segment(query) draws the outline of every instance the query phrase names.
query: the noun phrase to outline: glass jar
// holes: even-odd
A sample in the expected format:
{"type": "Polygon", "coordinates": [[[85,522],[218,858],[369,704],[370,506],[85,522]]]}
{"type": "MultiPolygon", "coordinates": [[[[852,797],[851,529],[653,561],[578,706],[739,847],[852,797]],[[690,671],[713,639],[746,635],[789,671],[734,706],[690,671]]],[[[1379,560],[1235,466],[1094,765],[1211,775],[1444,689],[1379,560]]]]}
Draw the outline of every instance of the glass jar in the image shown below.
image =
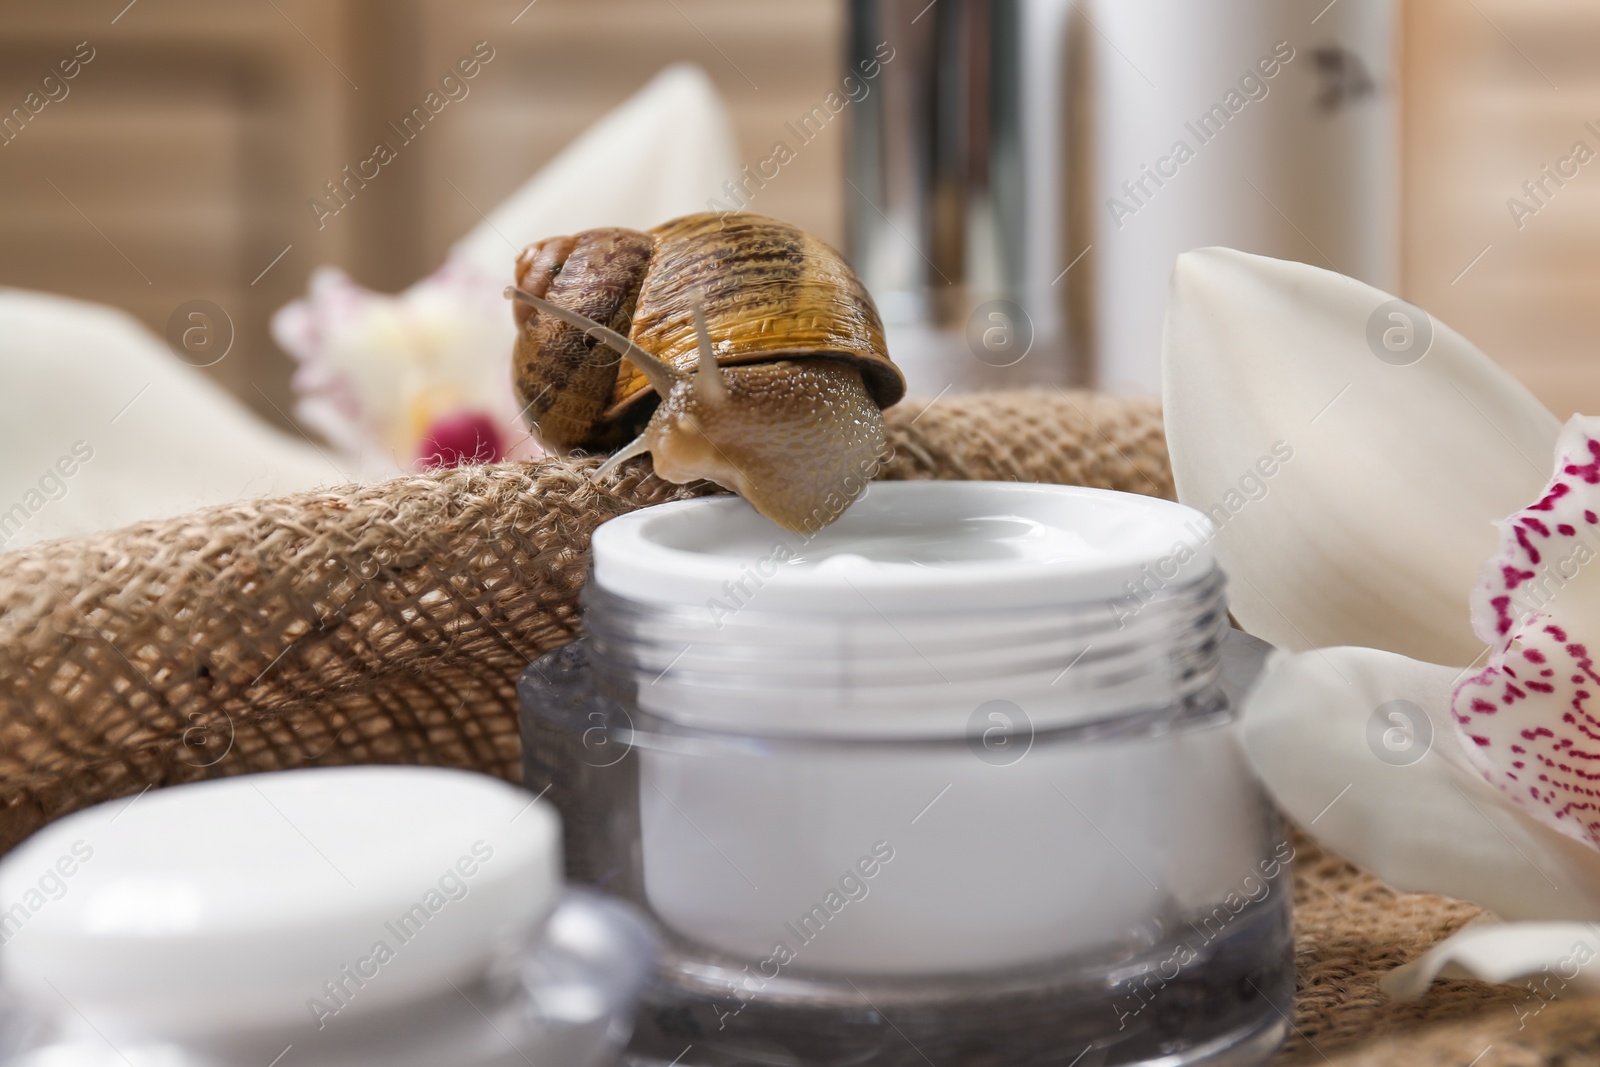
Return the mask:
{"type": "Polygon", "coordinates": [[[662,505],[610,521],[595,533],[595,576],[584,594],[586,639],[534,662],[521,680],[526,784],[553,800],[567,823],[567,872],[644,907],[664,928],[665,949],[629,1055],[636,1064],[1229,1064],[1265,1063],[1287,1032],[1293,985],[1288,838],[1237,749],[1230,692],[1258,670],[1265,646],[1230,630],[1206,518],[1171,502],[1095,490],[1010,483],[878,483],[835,524],[812,536],[784,533],[732,498],[662,505]]]}
{"type": "Polygon", "coordinates": [[[634,909],[588,890],[564,890],[560,868],[560,827],[553,810],[518,788],[484,776],[434,768],[348,767],[254,775],[162,789],[78,812],[46,827],[0,861],[0,1000],[6,1029],[0,1061],[15,1067],[401,1067],[507,1067],[533,1062],[589,1067],[611,1063],[630,1032],[633,1005],[655,957],[654,934],[634,909]]]}

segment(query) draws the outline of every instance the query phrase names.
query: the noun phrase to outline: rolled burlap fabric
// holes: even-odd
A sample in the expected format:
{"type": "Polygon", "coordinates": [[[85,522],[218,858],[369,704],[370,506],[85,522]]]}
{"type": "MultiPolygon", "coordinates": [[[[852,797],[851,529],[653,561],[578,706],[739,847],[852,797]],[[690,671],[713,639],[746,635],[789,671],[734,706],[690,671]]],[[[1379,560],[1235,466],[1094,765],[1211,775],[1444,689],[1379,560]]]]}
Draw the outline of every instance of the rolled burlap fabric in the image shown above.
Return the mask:
{"type": "MultiPolygon", "coordinates": [[[[8,848],[45,821],[86,805],[205,777],[325,764],[420,763],[468,768],[515,779],[520,763],[514,683],[528,661],[574,637],[591,532],[602,521],[638,507],[715,490],[664,484],[639,460],[597,483],[589,476],[598,461],[556,459],[448,470],[223,507],[13,551],[0,557],[0,847],[8,848]]],[[[1399,894],[1302,838],[1296,870],[1299,1004],[1284,1062],[1467,1064],[1459,1052],[1479,1040],[1503,1050],[1531,994],[1523,989],[1447,981],[1415,1005],[1390,1002],[1376,987],[1379,976],[1478,915],[1477,908],[1442,898],[1399,894]]],[[[894,457],[880,474],[886,479],[993,479],[1078,484],[1172,497],[1173,487],[1155,401],[1059,392],[969,395],[928,404],[908,401],[886,413],[894,457]]],[[[1483,1058],[1479,1065],[1599,1062],[1600,1022],[1553,1008],[1540,1014],[1542,1032],[1576,1059],[1483,1058]]]]}
{"type": "MultiPolygon", "coordinates": [[[[520,766],[513,683],[529,660],[573,638],[593,528],[634,508],[717,489],[665,484],[639,459],[599,483],[590,478],[595,460],[552,459],[446,470],[274,499],[255,500],[18,550],[0,557],[0,845],[7,848],[47,818],[153,786],[224,774],[353,762],[434,763],[516,778],[520,766]]],[[[887,413],[893,456],[881,476],[1064,482],[1172,496],[1158,407],[1152,400],[1037,392],[903,403],[887,413]]]]}

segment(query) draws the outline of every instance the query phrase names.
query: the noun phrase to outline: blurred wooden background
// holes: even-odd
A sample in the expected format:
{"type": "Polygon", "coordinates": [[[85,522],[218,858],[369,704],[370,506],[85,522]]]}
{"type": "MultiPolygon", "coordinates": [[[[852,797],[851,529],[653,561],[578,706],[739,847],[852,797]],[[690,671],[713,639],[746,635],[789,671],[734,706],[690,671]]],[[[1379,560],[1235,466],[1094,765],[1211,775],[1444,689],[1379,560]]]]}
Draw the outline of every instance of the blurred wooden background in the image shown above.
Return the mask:
{"type": "Polygon", "coordinates": [[[1516,375],[1563,419],[1575,411],[1600,412],[1600,178],[1600,7],[1591,0],[1405,0],[1403,31],[1403,295],[1456,328],[1516,375]],[[1558,187],[1540,172],[1568,157],[1579,140],[1598,156],[1558,187]],[[1522,187],[1528,181],[1545,181],[1549,194],[1541,207],[1522,187]],[[1507,201],[1516,196],[1538,212],[1515,220],[1507,201]]]}
{"type": "MultiPolygon", "coordinates": [[[[96,51],[61,102],[50,104],[0,151],[0,284],[66,293],[126,308],[161,333],[172,310],[189,298],[211,299],[228,311],[238,331],[234,354],[206,370],[274,422],[290,410],[289,363],[266,329],[272,311],[302,293],[313,267],[338,264],[374,289],[401,289],[438,265],[449,245],[586,127],[675,60],[693,60],[708,72],[727,101],[746,159],[763,158],[784,125],[837,84],[842,63],[842,4],[833,0],[375,0],[88,0],[70,5],[0,0],[0,115],[8,112],[84,40],[96,51]],[[407,113],[480,40],[497,52],[469,90],[319,232],[306,202],[345,166],[366,158],[390,122],[407,113]]],[[[830,127],[762,192],[761,208],[842,242],[842,128],[830,127]]]]}
{"type": "MultiPolygon", "coordinates": [[[[235,318],[237,355],[207,370],[275,421],[289,408],[289,363],[266,334],[269,313],[303,291],[310,269],[323,262],[342,265],[368,286],[397,290],[433,268],[454,239],[590,123],[675,59],[700,62],[729,102],[746,159],[760,158],[785,120],[806,110],[841,74],[843,0],[284,0],[82,0],[69,6],[0,0],[0,113],[6,112],[85,39],[96,56],[14,141],[0,146],[0,284],[62,292],[125,307],[160,332],[173,308],[194,297],[213,299],[235,318]],[[477,40],[488,40],[498,53],[461,106],[423,136],[343,213],[317,232],[305,203],[346,164],[364,158],[389,121],[409,110],[477,40]]],[[[1563,417],[1577,408],[1600,413],[1600,362],[1589,354],[1600,319],[1600,160],[1584,167],[1518,227],[1506,203],[1583,141],[1600,153],[1600,81],[1591,58],[1600,42],[1600,9],[1590,0],[1403,0],[1404,295],[1448,321],[1522,378],[1563,417]]],[[[764,192],[761,209],[842,241],[842,127],[832,127],[764,192]]]]}

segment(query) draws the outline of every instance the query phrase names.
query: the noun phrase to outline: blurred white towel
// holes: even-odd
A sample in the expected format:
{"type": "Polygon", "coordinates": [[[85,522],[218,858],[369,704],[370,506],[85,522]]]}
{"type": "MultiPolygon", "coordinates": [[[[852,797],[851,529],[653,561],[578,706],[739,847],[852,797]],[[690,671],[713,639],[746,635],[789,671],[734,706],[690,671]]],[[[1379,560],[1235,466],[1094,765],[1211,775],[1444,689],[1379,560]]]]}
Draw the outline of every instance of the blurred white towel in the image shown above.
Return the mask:
{"type": "Polygon", "coordinates": [[[201,373],[172,354],[163,341],[121,311],[52,295],[0,288],[0,549],[177,514],[197,507],[390,473],[412,465],[416,440],[432,419],[475,405],[489,410],[507,436],[507,451],[527,455],[508,383],[513,320],[500,292],[511,280],[515,252],[532,240],[600,224],[647,228],[676,215],[701,210],[736,171],[734,142],[725,109],[702,70],[679,64],[663,71],[636,95],[599,121],[454,246],[444,266],[397,297],[371,293],[326,267],[313,278],[313,295],[280,311],[274,330],[302,361],[300,417],[334,443],[317,447],[268,425],[201,373]]]}
{"type": "Polygon", "coordinates": [[[0,545],[7,547],[176,514],[205,505],[340,481],[339,473],[308,444],[271,428],[207,376],[175,357],[163,341],[121,310],[46,294],[0,288],[0,504],[0,545]]]}

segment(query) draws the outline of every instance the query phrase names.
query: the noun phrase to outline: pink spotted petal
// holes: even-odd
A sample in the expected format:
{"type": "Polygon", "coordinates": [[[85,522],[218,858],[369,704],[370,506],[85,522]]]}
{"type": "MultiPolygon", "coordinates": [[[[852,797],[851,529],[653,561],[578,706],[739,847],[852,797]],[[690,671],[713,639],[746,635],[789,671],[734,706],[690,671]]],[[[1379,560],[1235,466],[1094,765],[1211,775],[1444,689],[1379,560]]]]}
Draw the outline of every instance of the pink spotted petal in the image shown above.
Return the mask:
{"type": "Polygon", "coordinates": [[[1542,822],[1600,849],[1600,676],[1594,657],[1600,650],[1600,569],[1588,565],[1600,557],[1600,418],[1576,416],[1566,425],[1557,444],[1555,474],[1536,502],[1498,523],[1500,550],[1487,562],[1471,601],[1474,630],[1493,646],[1487,666],[1456,686],[1451,710],[1470,759],[1486,777],[1542,822]]]}
{"type": "Polygon", "coordinates": [[[1600,851],[1552,827],[1489,781],[1452,733],[1449,707],[1460,668],[1419,662],[1371,648],[1348,647],[1274,656],[1242,709],[1238,733],[1249,761],[1280,806],[1330,848],[1403,891],[1437,893],[1477,903],[1506,920],[1600,920],[1600,851]],[[1402,722],[1411,727],[1399,748],[1387,731],[1402,722]]]}
{"type": "MultiPolygon", "coordinates": [[[[1495,524],[1500,534],[1498,550],[1485,564],[1471,599],[1472,623],[1477,636],[1493,644],[1503,643],[1517,625],[1537,612],[1547,612],[1559,593],[1564,611],[1579,592],[1570,589],[1583,566],[1600,548],[1600,416],[1574,416],[1564,427],[1556,446],[1555,473],[1535,502],[1495,524]]],[[[1600,606],[1600,582],[1580,592],[1600,606]]]]}

